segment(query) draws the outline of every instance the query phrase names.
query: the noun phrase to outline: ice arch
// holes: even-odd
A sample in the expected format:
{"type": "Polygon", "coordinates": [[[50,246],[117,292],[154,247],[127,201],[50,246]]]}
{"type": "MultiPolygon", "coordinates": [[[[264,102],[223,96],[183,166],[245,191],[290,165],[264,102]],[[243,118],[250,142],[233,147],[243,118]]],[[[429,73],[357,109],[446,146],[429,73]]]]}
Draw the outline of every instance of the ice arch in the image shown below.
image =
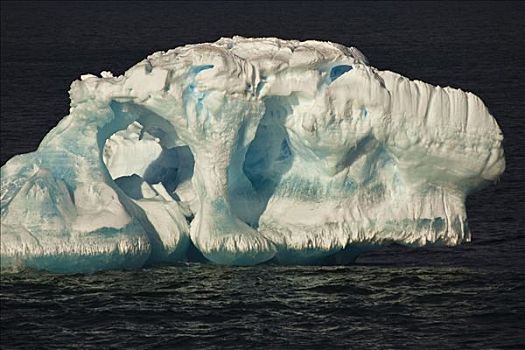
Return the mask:
{"type": "Polygon", "coordinates": [[[191,45],[153,54],[117,78],[105,71],[100,76],[84,75],[70,87],[71,111],[44,139],[36,152],[12,158],[1,170],[2,267],[26,266],[62,272],[138,267],[148,263],[185,261],[188,250],[195,247],[210,261],[221,264],[249,265],[271,260],[281,263],[304,263],[349,262],[363,249],[394,242],[410,245],[441,244],[454,245],[470,238],[463,201],[467,194],[498,178],[504,168],[501,131],[480,98],[457,89],[436,87],[369,66],[364,55],[356,49],[321,41],[286,41],[273,38],[251,39],[237,37],[210,44],[191,45]]]}

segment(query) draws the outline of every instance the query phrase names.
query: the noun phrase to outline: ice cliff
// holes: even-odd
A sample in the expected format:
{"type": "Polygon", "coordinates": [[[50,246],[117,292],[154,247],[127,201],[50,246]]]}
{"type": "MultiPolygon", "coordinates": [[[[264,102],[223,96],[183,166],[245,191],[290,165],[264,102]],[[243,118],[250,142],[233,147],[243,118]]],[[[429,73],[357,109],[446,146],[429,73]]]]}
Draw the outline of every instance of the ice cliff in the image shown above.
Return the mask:
{"type": "Polygon", "coordinates": [[[211,261],[220,264],[251,265],[271,260],[283,264],[348,263],[361,251],[394,242],[414,246],[430,244],[455,245],[470,239],[464,202],[467,194],[498,178],[504,169],[503,136],[496,122],[478,96],[457,89],[437,87],[371,67],[359,50],[328,42],[312,41],[286,41],[273,38],[251,39],[238,37],[221,39],[214,43],[190,45],[151,55],[118,77],[103,71],[100,78],[89,73],[70,85],[71,113],[46,135],[36,152],[13,157],[1,168],[1,268],[28,267],[63,272],[139,267],[149,263],[185,261],[188,251],[195,248],[211,261]]]}

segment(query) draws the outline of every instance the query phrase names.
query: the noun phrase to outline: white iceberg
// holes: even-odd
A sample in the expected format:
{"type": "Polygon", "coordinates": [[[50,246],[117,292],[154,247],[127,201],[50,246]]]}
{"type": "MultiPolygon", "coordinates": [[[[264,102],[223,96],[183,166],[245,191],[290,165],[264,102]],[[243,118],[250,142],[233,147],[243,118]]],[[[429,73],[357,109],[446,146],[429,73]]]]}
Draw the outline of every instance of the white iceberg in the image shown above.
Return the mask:
{"type": "Polygon", "coordinates": [[[1,168],[1,268],[28,267],[63,272],[139,267],[149,263],[185,261],[188,251],[197,248],[208,260],[220,264],[249,265],[270,261],[289,264],[348,263],[364,250],[394,242],[414,246],[430,244],[456,245],[470,239],[464,202],[467,194],[497,179],[504,169],[503,136],[496,122],[478,96],[457,89],[437,87],[370,66],[361,51],[326,41],[287,41],[274,38],[251,39],[236,37],[154,53],[119,77],[104,71],[100,77],[88,74],[71,84],[71,111],[44,139],[36,152],[13,157],[1,168]]]}

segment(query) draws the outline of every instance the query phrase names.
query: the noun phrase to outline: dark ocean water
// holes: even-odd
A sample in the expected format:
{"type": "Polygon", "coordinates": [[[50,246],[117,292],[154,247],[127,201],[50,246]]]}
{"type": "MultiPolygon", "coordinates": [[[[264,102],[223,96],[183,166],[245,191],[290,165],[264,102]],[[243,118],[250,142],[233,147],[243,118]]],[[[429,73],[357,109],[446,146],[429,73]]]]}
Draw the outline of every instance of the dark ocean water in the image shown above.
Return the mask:
{"type": "Polygon", "coordinates": [[[31,271],[1,275],[0,348],[242,348],[414,348],[462,349],[525,348],[525,76],[525,6],[519,3],[299,3],[75,3],[46,3],[14,2],[1,4],[1,164],[15,154],[33,151],[46,133],[68,112],[68,90],[70,83],[84,73],[98,73],[107,69],[119,74],[154,51],[164,50],[188,43],[213,41],[222,36],[275,36],[292,39],[322,39],[359,47],[374,66],[438,85],[458,87],[481,96],[504,132],[507,170],[498,183],[468,198],[467,207],[474,242],[454,248],[415,249],[392,247],[360,256],[356,265],[344,267],[262,266],[239,268],[194,264],[129,271],[115,271],[86,275],[54,275],[31,271]]]}

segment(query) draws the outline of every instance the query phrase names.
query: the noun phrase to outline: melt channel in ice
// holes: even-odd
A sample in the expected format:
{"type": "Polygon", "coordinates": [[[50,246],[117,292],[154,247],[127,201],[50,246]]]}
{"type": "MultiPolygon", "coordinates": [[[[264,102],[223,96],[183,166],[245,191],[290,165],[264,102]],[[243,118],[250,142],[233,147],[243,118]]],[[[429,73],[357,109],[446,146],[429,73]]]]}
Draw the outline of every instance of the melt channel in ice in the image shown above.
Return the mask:
{"type": "Polygon", "coordinates": [[[36,152],[13,157],[1,169],[1,268],[26,267],[62,272],[75,272],[140,267],[146,264],[186,261],[188,252],[197,250],[216,264],[249,265],[270,261],[286,264],[350,263],[363,250],[392,243],[415,246],[430,244],[455,245],[470,239],[464,203],[467,194],[497,179],[504,169],[503,136],[496,122],[478,96],[457,89],[437,87],[371,67],[359,50],[328,42],[282,40],[274,38],[251,39],[238,37],[221,39],[214,43],[189,45],[151,55],[118,77],[103,71],[100,78],[89,73],[70,85],[71,113],[46,135],[36,152]]]}

